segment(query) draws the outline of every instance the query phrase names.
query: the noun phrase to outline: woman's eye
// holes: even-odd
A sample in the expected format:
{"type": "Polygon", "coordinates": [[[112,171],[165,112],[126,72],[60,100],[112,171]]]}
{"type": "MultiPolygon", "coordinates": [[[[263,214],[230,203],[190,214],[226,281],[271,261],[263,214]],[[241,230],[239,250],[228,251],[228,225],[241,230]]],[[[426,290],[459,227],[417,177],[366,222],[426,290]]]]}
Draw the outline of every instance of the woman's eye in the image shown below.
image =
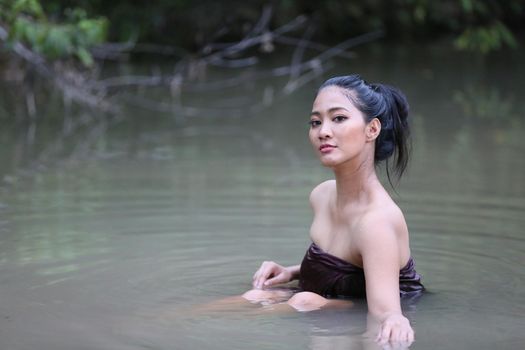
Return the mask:
{"type": "Polygon", "coordinates": [[[310,119],[309,124],[312,128],[317,126],[321,125],[321,121],[317,120],[311,120],[310,119]]]}
{"type": "Polygon", "coordinates": [[[342,122],[346,120],[347,119],[349,118],[345,116],[337,116],[335,117],[334,117],[333,121],[338,122],[342,122]]]}

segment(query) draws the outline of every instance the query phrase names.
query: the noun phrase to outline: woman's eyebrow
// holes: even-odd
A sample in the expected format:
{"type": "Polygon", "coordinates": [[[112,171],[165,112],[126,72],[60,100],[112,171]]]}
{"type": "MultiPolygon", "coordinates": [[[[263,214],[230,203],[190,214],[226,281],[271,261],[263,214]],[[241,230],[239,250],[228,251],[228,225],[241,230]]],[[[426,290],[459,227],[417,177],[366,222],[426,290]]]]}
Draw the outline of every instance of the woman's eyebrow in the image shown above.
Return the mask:
{"type": "MultiPolygon", "coordinates": [[[[331,113],[338,110],[344,110],[348,112],[349,112],[349,110],[343,107],[340,107],[336,106],[338,107],[333,107],[328,110],[328,113],[331,113]]],[[[320,112],[316,111],[312,111],[310,116],[320,116],[321,114],[320,112]]]]}

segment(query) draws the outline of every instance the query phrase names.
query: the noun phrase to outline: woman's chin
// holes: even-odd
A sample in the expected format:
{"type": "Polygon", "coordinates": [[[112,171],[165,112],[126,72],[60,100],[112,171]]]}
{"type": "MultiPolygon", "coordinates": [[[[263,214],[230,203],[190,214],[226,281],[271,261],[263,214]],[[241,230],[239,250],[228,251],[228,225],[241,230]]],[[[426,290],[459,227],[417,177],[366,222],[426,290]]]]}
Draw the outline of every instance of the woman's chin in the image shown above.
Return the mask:
{"type": "Polygon", "coordinates": [[[323,166],[328,168],[332,168],[338,165],[340,162],[332,158],[324,156],[326,157],[320,157],[320,161],[323,166]]]}

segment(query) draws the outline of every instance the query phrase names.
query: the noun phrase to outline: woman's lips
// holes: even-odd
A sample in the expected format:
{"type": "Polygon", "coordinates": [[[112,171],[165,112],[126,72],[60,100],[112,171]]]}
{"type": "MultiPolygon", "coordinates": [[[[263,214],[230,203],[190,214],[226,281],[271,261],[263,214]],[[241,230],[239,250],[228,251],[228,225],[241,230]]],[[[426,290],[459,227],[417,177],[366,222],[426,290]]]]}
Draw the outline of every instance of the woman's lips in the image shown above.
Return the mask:
{"type": "Polygon", "coordinates": [[[332,150],[337,147],[332,145],[326,144],[319,146],[320,153],[328,153],[332,151],[332,150]]]}

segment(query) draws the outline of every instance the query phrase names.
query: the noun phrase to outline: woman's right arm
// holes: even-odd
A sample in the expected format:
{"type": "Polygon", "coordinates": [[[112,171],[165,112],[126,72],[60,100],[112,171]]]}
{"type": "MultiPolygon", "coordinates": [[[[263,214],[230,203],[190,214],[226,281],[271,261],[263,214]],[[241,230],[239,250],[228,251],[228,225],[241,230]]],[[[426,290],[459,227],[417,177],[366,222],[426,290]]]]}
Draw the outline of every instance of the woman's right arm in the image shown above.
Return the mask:
{"type": "Polygon", "coordinates": [[[300,265],[296,265],[287,267],[282,266],[272,261],[266,261],[261,264],[261,266],[256,272],[253,277],[253,287],[256,289],[262,289],[265,287],[270,287],[274,285],[279,284],[286,283],[299,278],[300,269],[300,265]]]}

